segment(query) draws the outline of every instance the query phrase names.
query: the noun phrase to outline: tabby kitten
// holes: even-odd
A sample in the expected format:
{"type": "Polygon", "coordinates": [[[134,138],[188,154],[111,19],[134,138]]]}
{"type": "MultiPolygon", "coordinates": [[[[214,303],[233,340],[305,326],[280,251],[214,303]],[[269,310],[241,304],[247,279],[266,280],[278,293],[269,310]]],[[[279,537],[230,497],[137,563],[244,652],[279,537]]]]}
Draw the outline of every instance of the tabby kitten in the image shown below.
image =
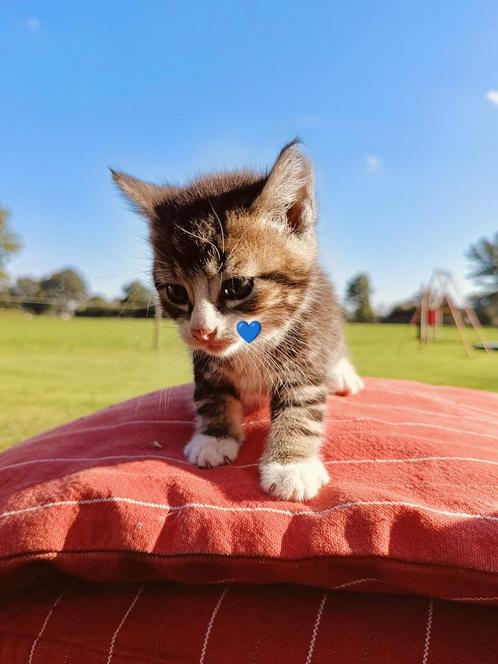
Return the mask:
{"type": "Polygon", "coordinates": [[[113,179],[140,212],[148,217],[154,257],[153,276],[164,312],[177,322],[181,338],[193,351],[195,383],[194,400],[198,418],[196,433],[183,450],[190,462],[206,469],[233,462],[243,441],[243,405],[269,398],[271,406],[271,427],[260,467],[262,489],[283,500],[312,499],[329,479],[320,455],[328,390],[355,393],[364,386],[348,359],[343,332],[343,319],[328,278],[318,265],[313,170],[295,141],[284,147],[268,175],[247,171],[209,175],[194,180],[184,186],[157,186],[113,170],[113,179]],[[240,337],[236,327],[240,321],[261,323],[260,333],[250,344],[240,337]]]}

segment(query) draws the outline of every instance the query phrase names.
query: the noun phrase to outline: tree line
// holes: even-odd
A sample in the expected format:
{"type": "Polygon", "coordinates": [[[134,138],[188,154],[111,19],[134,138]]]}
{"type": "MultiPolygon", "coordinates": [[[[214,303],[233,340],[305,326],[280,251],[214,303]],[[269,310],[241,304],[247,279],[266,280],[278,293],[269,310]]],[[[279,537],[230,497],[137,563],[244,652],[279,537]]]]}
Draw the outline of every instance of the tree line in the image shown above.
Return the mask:
{"type": "MultiPolygon", "coordinates": [[[[101,295],[91,294],[81,273],[73,268],[64,268],[38,279],[31,276],[22,276],[11,282],[6,271],[7,262],[22,246],[19,237],[9,228],[9,211],[0,206],[0,307],[21,307],[32,314],[52,313],[85,316],[151,316],[154,312],[155,295],[153,290],[138,280],[131,281],[123,286],[121,296],[110,300],[101,295]]],[[[466,255],[471,265],[470,277],[477,283],[478,291],[469,298],[481,322],[485,324],[498,326],[498,232],[491,238],[482,238],[469,248],[466,255]]],[[[369,275],[365,273],[358,273],[347,283],[345,295],[346,312],[349,319],[355,322],[404,322],[410,319],[416,305],[413,299],[394,306],[387,316],[378,317],[371,304],[372,287],[369,275]]]]}
{"type": "Polygon", "coordinates": [[[154,314],[155,295],[153,290],[138,280],[131,281],[122,286],[122,296],[107,300],[103,295],[90,293],[85,277],[77,270],[70,267],[55,271],[40,278],[29,276],[21,276],[14,280],[9,279],[6,269],[7,262],[22,246],[18,237],[9,226],[9,212],[0,206],[0,308],[20,308],[32,314],[40,314],[51,313],[61,315],[92,316],[125,316],[144,317],[154,314]]]}
{"type": "Polygon", "coordinates": [[[95,317],[112,316],[122,316],[145,317],[153,315],[155,298],[153,291],[138,280],[132,281],[123,286],[121,296],[112,299],[108,299],[101,295],[93,295],[89,293],[85,279],[80,272],[72,268],[65,268],[38,279],[31,277],[19,277],[8,288],[3,298],[3,306],[18,307],[33,314],[43,314],[50,313],[62,315],[91,316],[95,317]]]}
{"type": "Polygon", "coordinates": [[[29,276],[19,277],[13,283],[5,284],[3,289],[0,288],[0,308],[20,308],[32,314],[48,314],[101,317],[106,316],[123,316],[146,317],[154,314],[155,297],[153,291],[137,279],[122,286],[122,296],[111,299],[89,293],[85,279],[80,272],[72,268],[66,268],[47,275],[39,279],[29,276]]]}

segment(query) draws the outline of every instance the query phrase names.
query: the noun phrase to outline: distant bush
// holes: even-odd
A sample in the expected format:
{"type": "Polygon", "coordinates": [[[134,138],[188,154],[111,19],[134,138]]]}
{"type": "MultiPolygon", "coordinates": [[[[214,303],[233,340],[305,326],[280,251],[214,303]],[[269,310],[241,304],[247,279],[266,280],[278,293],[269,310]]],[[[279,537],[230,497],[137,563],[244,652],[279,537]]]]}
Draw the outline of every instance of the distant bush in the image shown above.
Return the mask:
{"type": "Polygon", "coordinates": [[[75,316],[82,317],[107,317],[150,318],[155,316],[155,309],[154,305],[138,307],[130,307],[119,301],[115,301],[111,302],[107,301],[104,298],[96,297],[90,299],[85,305],[75,310],[75,316]]]}
{"type": "Polygon", "coordinates": [[[120,314],[120,308],[110,306],[106,307],[98,307],[89,305],[79,308],[75,310],[74,315],[78,317],[118,317],[120,314]]]}
{"type": "Polygon", "coordinates": [[[388,314],[380,319],[381,324],[382,323],[401,324],[410,322],[416,309],[416,305],[412,303],[402,303],[394,306],[388,314]]]}

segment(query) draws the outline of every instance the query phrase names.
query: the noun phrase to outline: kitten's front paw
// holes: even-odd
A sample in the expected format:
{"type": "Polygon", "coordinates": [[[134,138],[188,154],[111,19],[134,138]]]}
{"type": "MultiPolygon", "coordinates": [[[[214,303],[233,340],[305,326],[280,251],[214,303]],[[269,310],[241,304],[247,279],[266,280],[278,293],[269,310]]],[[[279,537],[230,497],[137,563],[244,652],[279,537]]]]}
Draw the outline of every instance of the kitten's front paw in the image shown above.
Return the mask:
{"type": "Polygon", "coordinates": [[[342,358],[336,365],[332,367],[329,377],[331,391],[344,395],[348,394],[355,395],[364,388],[364,382],[358,374],[348,358],[342,358]]]}
{"type": "Polygon", "coordinates": [[[190,462],[204,468],[210,468],[225,464],[229,464],[237,457],[239,449],[239,443],[233,439],[229,438],[223,439],[209,436],[198,432],[184,448],[184,453],[190,462]]]}
{"type": "Polygon", "coordinates": [[[262,488],[273,496],[281,499],[302,501],[313,498],[329,480],[328,472],[319,457],[312,457],[303,461],[286,464],[282,464],[274,462],[264,463],[260,466],[262,488]]]}

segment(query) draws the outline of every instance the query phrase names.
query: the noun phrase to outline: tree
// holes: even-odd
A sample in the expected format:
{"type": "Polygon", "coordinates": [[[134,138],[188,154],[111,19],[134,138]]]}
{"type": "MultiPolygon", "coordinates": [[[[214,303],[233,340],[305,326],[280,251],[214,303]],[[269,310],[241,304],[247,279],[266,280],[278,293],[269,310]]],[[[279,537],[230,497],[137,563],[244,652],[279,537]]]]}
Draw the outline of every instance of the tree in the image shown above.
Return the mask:
{"type": "Polygon", "coordinates": [[[470,300],[481,323],[484,325],[498,326],[498,290],[491,293],[478,294],[471,296],[470,300]]]}
{"type": "Polygon", "coordinates": [[[17,236],[10,230],[8,225],[9,213],[5,208],[0,208],[0,280],[6,277],[5,268],[7,262],[11,256],[13,254],[20,250],[21,246],[20,242],[17,236]]]}
{"type": "Polygon", "coordinates": [[[491,292],[498,291],[498,231],[492,239],[482,238],[474,245],[471,246],[467,252],[467,256],[473,264],[473,270],[469,276],[479,282],[483,284],[486,289],[491,292]]]}
{"type": "Polygon", "coordinates": [[[153,291],[138,280],[134,280],[123,286],[123,292],[124,296],[121,300],[121,304],[131,309],[138,308],[146,308],[152,305],[155,297],[153,291]]]}
{"type": "Polygon", "coordinates": [[[19,277],[16,281],[14,288],[15,294],[21,297],[38,297],[40,289],[40,285],[39,281],[34,278],[26,276],[27,277],[19,277]]]}
{"type": "Polygon", "coordinates": [[[86,307],[93,307],[108,308],[112,306],[111,303],[103,296],[98,294],[89,298],[86,303],[86,307]]]}
{"type": "Polygon", "coordinates": [[[39,314],[43,313],[49,310],[51,306],[49,302],[37,301],[32,301],[42,297],[40,281],[32,277],[24,276],[17,279],[12,290],[14,295],[18,297],[26,298],[26,302],[22,302],[22,307],[26,310],[32,313],[39,314]]]}
{"type": "Polygon", "coordinates": [[[346,289],[346,300],[352,305],[353,309],[352,319],[356,322],[371,322],[376,319],[370,303],[370,296],[372,292],[368,275],[364,273],[359,273],[352,278],[348,283],[346,289]]]}
{"type": "Polygon", "coordinates": [[[0,279],[0,308],[9,308],[13,306],[15,307],[15,304],[12,304],[11,299],[11,290],[8,283],[6,279],[0,279]]]}
{"type": "Polygon", "coordinates": [[[39,296],[59,300],[61,311],[70,311],[87,300],[87,288],[84,280],[81,274],[75,270],[70,268],[66,268],[40,280],[40,287],[39,296]]]}
{"type": "Polygon", "coordinates": [[[469,276],[475,280],[482,288],[482,291],[471,298],[474,307],[479,318],[483,324],[498,325],[498,231],[492,239],[482,238],[474,245],[470,247],[466,254],[467,258],[469,258],[473,265],[473,269],[469,276]]]}
{"type": "Polygon", "coordinates": [[[83,307],[78,308],[75,312],[75,316],[103,317],[118,316],[121,310],[121,303],[118,301],[109,301],[103,296],[98,294],[89,298],[85,303],[83,307]]]}

